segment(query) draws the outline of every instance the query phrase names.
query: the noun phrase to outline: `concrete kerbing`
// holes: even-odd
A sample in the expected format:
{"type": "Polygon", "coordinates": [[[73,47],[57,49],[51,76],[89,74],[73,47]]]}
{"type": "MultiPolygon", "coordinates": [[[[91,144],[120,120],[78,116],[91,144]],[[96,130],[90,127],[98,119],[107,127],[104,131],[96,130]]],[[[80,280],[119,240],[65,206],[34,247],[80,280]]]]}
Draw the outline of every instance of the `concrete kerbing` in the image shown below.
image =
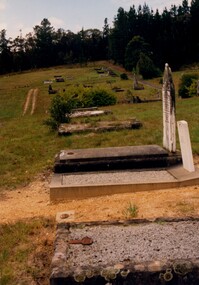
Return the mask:
{"type": "MultiPolygon", "coordinates": [[[[169,175],[166,180],[165,177],[164,172],[162,177],[159,175],[161,171],[157,170],[153,170],[153,174],[157,173],[157,180],[155,178],[151,181],[145,177],[149,171],[142,170],[140,173],[140,181],[134,181],[132,176],[130,181],[125,183],[120,182],[115,183],[111,182],[111,171],[110,174],[110,178],[109,183],[96,184],[86,183],[81,182],[81,184],[74,183],[74,184],[63,183],[63,174],[54,174],[50,186],[50,202],[57,202],[65,200],[82,199],[90,197],[95,197],[99,196],[115,194],[124,193],[128,193],[142,191],[157,190],[189,186],[195,185],[199,184],[199,170],[197,167],[194,172],[188,172],[181,165],[179,166],[172,167],[164,170],[166,175],[169,175]]],[[[71,175],[74,176],[74,181],[77,181],[77,176],[82,174],[75,174],[75,173],[71,175]]],[[[115,171],[116,174],[124,173],[126,171],[115,171]]],[[[94,175],[92,172],[90,175],[94,175]]]]}
{"type": "Polygon", "coordinates": [[[164,223],[159,223],[157,218],[155,222],[150,221],[134,224],[134,220],[124,221],[111,221],[104,223],[97,222],[87,223],[74,223],[58,224],[55,245],[55,253],[52,261],[50,285],[69,284],[104,284],[107,282],[117,282],[117,284],[152,284],[161,284],[160,279],[164,282],[171,280],[171,285],[182,284],[197,285],[199,282],[199,257],[198,252],[199,242],[198,243],[199,226],[198,228],[199,218],[183,219],[170,219],[158,218],[164,223]],[[92,245],[86,246],[79,244],[69,244],[70,239],[80,239],[86,235],[90,236],[94,241],[92,245]]]}

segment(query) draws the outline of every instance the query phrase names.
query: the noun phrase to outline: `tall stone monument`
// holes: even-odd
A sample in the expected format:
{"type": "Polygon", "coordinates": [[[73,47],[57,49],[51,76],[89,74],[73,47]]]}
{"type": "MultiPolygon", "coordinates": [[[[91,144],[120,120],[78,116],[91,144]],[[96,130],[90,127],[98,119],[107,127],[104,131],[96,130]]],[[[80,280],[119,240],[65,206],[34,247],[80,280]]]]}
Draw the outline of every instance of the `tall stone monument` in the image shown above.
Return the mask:
{"type": "Polygon", "coordinates": [[[175,107],[175,91],[171,70],[168,64],[165,64],[165,69],[163,79],[162,97],[163,107],[163,147],[167,150],[171,152],[176,152],[176,128],[175,107]]]}

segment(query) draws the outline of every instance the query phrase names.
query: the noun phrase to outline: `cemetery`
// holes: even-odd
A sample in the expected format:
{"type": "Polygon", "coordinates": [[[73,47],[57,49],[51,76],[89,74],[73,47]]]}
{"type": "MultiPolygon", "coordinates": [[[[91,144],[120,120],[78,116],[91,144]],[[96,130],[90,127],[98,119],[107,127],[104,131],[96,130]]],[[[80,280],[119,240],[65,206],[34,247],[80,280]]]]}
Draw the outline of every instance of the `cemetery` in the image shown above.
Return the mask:
{"type": "Polygon", "coordinates": [[[199,39],[198,35],[199,19],[199,0],[183,0],[181,4],[175,0],[169,8],[162,3],[141,3],[136,7],[132,1],[77,1],[64,1],[60,3],[36,1],[24,5],[21,1],[0,0],[1,29],[0,34],[0,213],[0,285],[167,285],[199,285],[199,115],[199,39]],[[37,18],[49,15],[39,23],[37,18]],[[119,2],[124,6],[114,11],[119,2]]]}
{"type": "MultiPolygon", "coordinates": [[[[165,223],[164,227],[155,223],[159,220],[145,220],[115,221],[83,223],[73,223],[75,212],[57,213],[57,230],[54,255],[52,260],[51,285],[68,284],[133,284],[161,284],[167,282],[171,284],[177,284],[186,278],[190,285],[198,283],[198,229],[194,232],[186,230],[193,225],[187,220],[160,219],[165,223]],[[181,250],[177,250],[179,242],[183,244],[181,250]],[[165,241],[165,236],[173,238],[165,241]],[[158,235],[154,234],[158,227],[158,235]]],[[[163,148],[156,145],[131,146],[93,149],[78,149],[62,150],[56,157],[54,165],[54,173],[50,187],[50,200],[56,202],[66,200],[81,199],[90,197],[120,193],[182,187],[186,185],[197,185],[199,181],[199,171],[194,165],[188,126],[186,121],[178,121],[178,128],[181,152],[177,151],[176,146],[175,88],[170,67],[166,63],[164,74],[162,92],[163,116],[163,148]],[[153,177],[154,172],[158,175],[153,177]]]]}
{"type": "MultiPolygon", "coordinates": [[[[51,241],[45,235],[41,238],[42,250],[40,257],[43,262],[48,256],[48,260],[45,264],[47,274],[45,278],[53,285],[82,283],[83,284],[128,284],[133,283],[162,284],[197,284],[198,260],[198,227],[197,208],[188,208],[189,204],[197,202],[197,191],[199,176],[198,169],[193,161],[192,146],[195,155],[198,143],[193,136],[195,123],[191,123],[195,115],[184,111],[189,103],[174,97],[172,78],[169,67],[166,65],[161,98],[156,98],[157,91],[152,91],[148,102],[143,101],[146,93],[150,93],[146,84],[143,90],[133,90],[132,79],[121,81],[107,83],[110,87],[122,85],[123,92],[116,92],[119,99],[116,105],[104,107],[93,107],[73,110],[71,124],[75,126],[88,123],[94,128],[83,132],[76,132],[62,136],[57,136],[56,132],[48,131],[46,126],[38,127],[37,122],[40,112],[46,116],[50,115],[42,102],[45,98],[50,101],[56,95],[48,96],[48,83],[43,84],[45,78],[54,78],[55,71],[44,74],[41,83],[41,87],[37,89],[27,81],[19,84],[29,88],[23,88],[24,100],[20,105],[27,106],[25,115],[18,118],[17,127],[21,129],[20,136],[25,144],[31,129],[31,135],[35,134],[35,140],[31,142],[30,155],[27,166],[31,163],[33,170],[34,164],[33,150],[37,152],[36,145],[42,143],[46,148],[40,147],[38,161],[52,158],[48,162],[53,168],[53,174],[50,169],[49,184],[39,190],[37,203],[35,203],[35,184],[31,185],[27,193],[25,188],[11,192],[9,197],[3,195],[2,221],[6,222],[10,215],[6,203],[14,203],[12,195],[18,195],[18,203],[13,206],[15,210],[12,214],[12,220],[23,216],[25,220],[33,215],[50,215],[55,219],[56,229],[47,225],[51,241]],[[128,205],[123,200],[123,196],[131,202],[136,197],[139,211],[137,216],[120,213],[109,216],[109,212],[117,212],[113,207],[116,198],[123,201],[120,206],[124,208],[128,205]],[[142,101],[138,104],[124,103],[123,99],[128,88],[126,84],[131,84],[132,96],[138,96],[142,101]],[[102,129],[97,131],[96,126],[105,123],[113,128],[109,130],[102,129]],[[162,210],[162,202],[170,209],[175,208],[169,213],[162,211],[159,217],[157,213],[162,210]],[[122,129],[118,122],[132,126],[122,129]],[[95,206],[95,201],[103,201],[100,206],[95,206]],[[171,203],[170,196],[175,197],[176,203],[171,203]],[[21,211],[23,204],[27,206],[26,212],[21,211]],[[182,209],[186,212],[177,212],[177,207],[182,209]],[[45,198],[40,198],[45,189],[45,198]],[[34,116],[30,115],[34,105],[34,116]],[[149,197],[144,201],[140,204],[143,197],[149,197]],[[90,212],[85,212],[89,204],[90,212]],[[33,99],[34,91],[38,95],[33,99]],[[196,194],[188,194],[192,190],[196,194]],[[31,127],[25,128],[31,122],[31,127]],[[153,113],[153,119],[149,118],[153,113]],[[48,205],[45,199],[50,201],[48,205]],[[99,112],[97,117],[95,112],[99,112]],[[158,200],[160,205],[156,205],[158,200]]],[[[70,87],[76,84],[71,78],[75,76],[72,69],[67,73],[57,71],[58,75],[62,74],[67,82],[52,82],[52,88],[61,94],[68,91],[68,81],[70,81],[70,87]]],[[[88,88],[94,87],[94,79],[86,75],[80,82],[88,88]]],[[[34,274],[42,285],[42,278],[35,270],[34,274]]],[[[128,209],[131,214],[136,209],[132,203],[128,209]]],[[[26,167],[22,174],[30,176],[26,167]]],[[[97,77],[96,81],[102,82],[102,77],[97,77]]],[[[19,151],[23,148],[18,145],[15,150],[19,151]]],[[[17,140],[11,138],[11,142],[16,144],[17,140]]],[[[35,259],[40,264],[39,258],[36,254],[35,259]]],[[[28,153],[26,148],[24,159],[28,153]]],[[[190,102],[196,102],[194,97],[190,102]]],[[[103,82],[108,80],[103,77],[103,82]]],[[[15,176],[13,171],[13,181],[15,176]]]]}

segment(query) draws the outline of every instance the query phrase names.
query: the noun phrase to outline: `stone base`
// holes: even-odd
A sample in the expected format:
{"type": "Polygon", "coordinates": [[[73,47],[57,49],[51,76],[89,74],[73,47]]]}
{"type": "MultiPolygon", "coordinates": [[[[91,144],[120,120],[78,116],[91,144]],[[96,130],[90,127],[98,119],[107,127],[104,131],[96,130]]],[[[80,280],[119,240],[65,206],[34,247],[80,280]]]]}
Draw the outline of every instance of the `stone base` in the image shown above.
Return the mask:
{"type": "Polygon", "coordinates": [[[115,170],[134,169],[155,168],[159,168],[166,167],[177,164],[181,163],[181,156],[177,153],[172,154],[157,145],[145,145],[143,146],[135,146],[99,148],[82,149],[78,149],[62,150],[56,157],[54,167],[54,173],[80,172],[97,171],[115,170]]]}
{"type": "Polygon", "coordinates": [[[157,190],[164,189],[175,188],[194,185],[199,185],[199,169],[195,168],[195,172],[189,172],[180,165],[162,170],[155,169],[154,171],[148,170],[142,170],[136,171],[132,170],[128,171],[100,172],[61,174],[54,174],[50,186],[50,200],[53,202],[58,202],[66,200],[81,199],[106,195],[126,193],[131,193],[141,191],[157,190]]]}

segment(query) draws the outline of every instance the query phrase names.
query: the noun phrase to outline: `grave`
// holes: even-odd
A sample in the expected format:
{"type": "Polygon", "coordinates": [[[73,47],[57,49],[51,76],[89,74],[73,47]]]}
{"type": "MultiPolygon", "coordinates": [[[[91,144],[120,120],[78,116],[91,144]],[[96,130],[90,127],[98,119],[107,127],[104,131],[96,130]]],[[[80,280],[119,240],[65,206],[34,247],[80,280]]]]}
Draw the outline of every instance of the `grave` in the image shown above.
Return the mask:
{"type": "MultiPolygon", "coordinates": [[[[199,218],[175,219],[159,218],[152,220],[137,220],[73,223],[75,212],[64,212],[57,215],[57,228],[54,255],[52,261],[50,281],[51,285],[100,284],[133,284],[137,285],[144,284],[152,285],[165,284],[199,285],[199,218]]],[[[54,174],[50,188],[50,201],[62,201],[66,199],[78,199],[97,196],[138,191],[155,190],[199,184],[199,173],[198,168],[191,172],[182,167],[180,153],[176,151],[175,138],[175,109],[170,68],[166,64],[163,89],[163,116],[164,148],[157,145],[131,146],[93,149],[73,149],[61,151],[56,157],[54,167],[54,174]]]]}
{"type": "Polygon", "coordinates": [[[175,90],[174,86],[170,67],[166,63],[163,79],[162,97],[163,107],[163,147],[171,152],[175,153],[176,149],[176,129],[175,108],[175,90]]]}
{"type": "Polygon", "coordinates": [[[188,125],[186,121],[178,121],[178,130],[180,143],[181,151],[182,155],[183,167],[190,172],[194,172],[195,170],[193,159],[191,144],[189,133],[188,125]]]}
{"type": "Polygon", "coordinates": [[[168,284],[195,285],[199,284],[199,243],[198,236],[199,234],[198,219],[180,219],[176,220],[159,218],[153,221],[145,220],[111,221],[107,222],[73,223],[69,214],[67,212],[59,215],[56,238],[56,247],[54,256],[52,260],[50,284],[55,285],[92,284],[129,284],[142,285],[168,284]]]}
{"type": "MultiPolygon", "coordinates": [[[[54,166],[54,173],[50,187],[50,197],[51,201],[58,201],[66,199],[75,199],[120,193],[171,188],[190,185],[194,185],[198,183],[198,169],[188,169],[182,165],[182,160],[181,153],[176,150],[176,136],[175,105],[175,93],[171,70],[166,63],[165,68],[162,92],[163,98],[163,148],[157,145],[130,146],[88,149],[78,149],[62,150],[56,156],[54,166]],[[95,177],[101,177],[100,181],[95,177]],[[153,179],[155,173],[157,178],[153,179]],[[130,178],[124,179],[126,175],[130,178]],[[107,177],[103,179],[103,175],[107,177]]],[[[185,154],[187,152],[186,147],[184,147],[185,154]]]]}
{"type": "Polygon", "coordinates": [[[95,133],[111,131],[115,131],[127,129],[129,130],[138,129],[142,127],[142,123],[135,119],[131,119],[133,120],[117,122],[118,121],[99,121],[94,123],[84,123],[68,124],[70,123],[65,124],[61,124],[58,129],[58,134],[61,135],[70,135],[76,133],[81,133],[90,132],[95,133]]]}
{"type": "Polygon", "coordinates": [[[104,115],[112,114],[112,111],[106,110],[99,110],[98,107],[92,107],[90,108],[81,108],[73,109],[71,114],[70,116],[71,118],[88,117],[104,115]]]}
{"type": "Polygon", "coordinates": [[[162,168],[164,168],[181,162],[181,158],[179,154],[171,154],[167,151],[157,145],[145,145],[143,146],[135,146],[99,148],[79,149],[62,150],[55,158],[54,169],[54,173],[82,172],[95,171],[135,169],[162,168]]]}

